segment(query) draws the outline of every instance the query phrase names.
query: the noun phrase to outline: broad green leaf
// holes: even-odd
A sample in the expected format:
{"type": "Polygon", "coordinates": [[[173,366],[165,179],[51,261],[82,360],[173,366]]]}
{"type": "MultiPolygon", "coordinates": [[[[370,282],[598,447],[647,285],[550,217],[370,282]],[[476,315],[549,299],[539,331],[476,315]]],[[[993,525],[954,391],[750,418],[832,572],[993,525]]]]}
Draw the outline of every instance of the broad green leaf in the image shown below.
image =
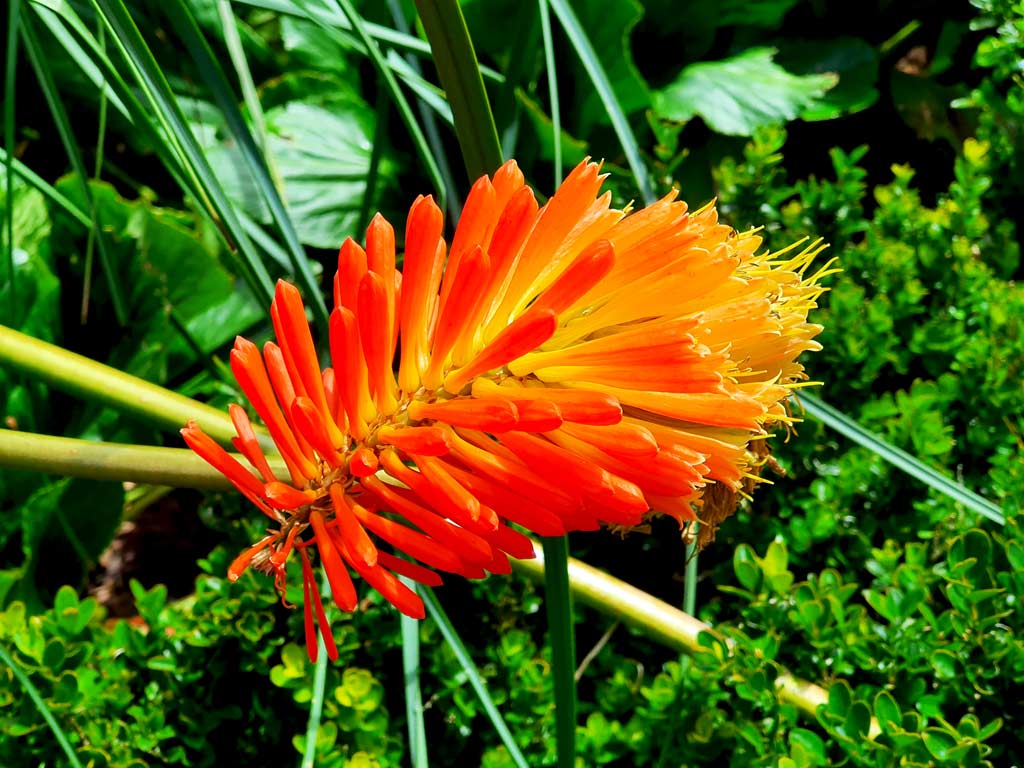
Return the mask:
{"type": "Polygon", "coordinates": [[[826,120],[862,111],[875,103],[879,96],[877,85],[879,70],[879,56],[875,49],[861,38],[849,37],[841,37],[830,40],[794,40],[781,43],[776,62],[788,71],[798,75],[835,75],[839,78],[836,85],[802,111],[800,117],[805,120],[826,120]]]}
{"type": "Polygon", "coordinates": [[[62,479],[44,486],[31,496],[21,508],[22,548],[24,559],[24,579],[15,587],[16,597],[24,601],[31,612],[38,611],[49,601],[43,594],[56,591],[61,584],[78,584],[109,543],[121,520],[124,492],[120,484],[79,479],[62,479]]]}
{"type": "MultiPolygon", "coordinates": [[[[266,115],[270,151],[274,156],[282,178],[285,201],[300,238],[307,246],[335,249],[349,235],[355,235],[363,222],[357,221],[365,191],[372,150],[374,114],[363,101],[352,98],[321,104],[294,102],[269,110],[266,115]]],[[[210,151],[210,158],[229,196],[250,216],[266,223],[269,217],[249,175],[237,160],[234,149],[226,144],[210,151]]],[[[388,179],[394,175],[392,163],[383,157],[380,174],[388,179]]]]}
{"type": "MultiPolygon", "coordinates": [[[[546,114],[540,104],[534,100],[521,89],[516,89],[516,96],[526,115],[535,133],[540,151],[540,157],[546,161],[553,161],[555,156],[555,148],[552,124],[552,118],[546,114]]],[[[561,133],[561,143],[563,167],[576,165],[587,156],[587,143],[572,136],[562,128],[561,133]]]]}
{"type": "Polygon", "coordinates": [[[726,135],[749,136],[760,127],[795,119],[824,95],[838,80],[834,74],[795,76],[774,62],[775,49],[758,47],[721,61],[695,63],[685,67],[672,83],[655,93],[654,104],[656,113],[664,119],[681,122],[700,116],[712,130],[726,135]]]}

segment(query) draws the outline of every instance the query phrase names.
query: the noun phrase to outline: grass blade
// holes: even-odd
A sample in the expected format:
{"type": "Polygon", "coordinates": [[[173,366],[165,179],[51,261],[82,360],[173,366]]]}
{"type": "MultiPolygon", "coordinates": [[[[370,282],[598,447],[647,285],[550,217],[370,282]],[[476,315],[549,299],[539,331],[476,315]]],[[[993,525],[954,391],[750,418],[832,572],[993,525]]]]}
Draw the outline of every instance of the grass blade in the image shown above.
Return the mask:
{"type": "Polygon", "coordinates": [[[11,300],[10,315],[12,322],[17,322],[18,314],[17,290],[15,282],[13,177],[14,173],[12,160],[15,153],[15,129],[14,125],[15,109],[18,34],[20,18],[20,0],[12,0],[9,7],[4,80],[4,138],[6,163],[5,164],[5,219],[4,226],[6,246],[6,257],[11,300]]]}
{"type": "Polygon", "coordinates": [[[442,85],[452,108],[456,132],[470,181],[494,172],[502,164],[502,155],[493,116],[483,83],[476,55],[459,5],[456,0],[416,0],[416,5],[427,36],[442,85]]]}
{"type": "Polygon", "coordinates": [[[576,732],[576,694],[575,677],[576,661],[572,598],[569,583],[568,560],[568,537],[545,537],[542,541],[545,567],[544,576],[549,639],[552,655],[552,671],[555,701],[557,765],[561,768],[574,768],[576,756],[575,736],[576,732]]]}
{"type": "MultiPolygon", "coordinates": [[[[318,651],[317,660],[315,664],[313,686],[311,694],[309,719],[308,717],[303,757],[300,764],[302,768],[315,768],[317,739],[322,718],[323,707],[326,687],[326,674],[329,660],[322,634],[317,633],[318,651]]],[[[330,586],[325,577],[321,586],[321,594],[326,606],[330,596],[330,586]]]]}
{"type": "Polygon", "coordinates": [[[189,52],[222,113],[260,194],[270,211],[275,227],[284,240],[293,270],[305,292],[307,303],[312,306],[315,319],[322,338],[327,338],[329,320],[325,302],[293,223],[269,171],[266,160],[253,137],[235,101],[234,93],[187,5],[181,0],[163,6],[189,52]]]}
{"type": "Polygon", "coordinates": [[[539,0],[539,9],[547,75],[552,123],[554,152],[554,184],[553,189],[557,189],[563,178],[562,169],[561,123],[560,104],[552,33],[550,19],[549,0],[539,0]]]}
{"type": "MultiPolygon", "coordinates": [[[[14,173],[40,192],[87,229],[91,227],[92,223],[89,217],[74,204],[32,170],[15,158],[12,158],[10,164],[13,168],[14,173]]],[[[9,154],[0,146],[0,160],[7,166],[9,154]]]]}
{"type": "Polygon", "coordinates": [[[799,400],[806,412],[857,444],[870,450],[892,465],[928,486],[944,494],[952,500],[1001,525],[1005,525],[1006,519],[1001,509],[993,503],[924,464],[914,456],[890,444],[878,435],[866,429],[842,412],[812,395],[801,393],[799,400]]]}
{"type": "MultiPolygon", "coordinates": [[[[82,768],[82,764],[79,760],[64,731],[54,717],[48,706],[22,669],[14,661],[3,646],[0,646],[0,660],[8,666],[12,673],[34,704],[53,733],[70,764],[75,768],[82,768]]],[[[17,4],[17,0],[12,1],[17,4]]]]}
{"type": "MultiPolygon", "coordinates": [[[[91,212],[95,213],[95,205],[89,183],[90,175],[87,170],[66,110],[58,92],[45,52],[34,29],[31,18],[27,17],[22,20],[22,34],[25,48],[56,126],[59,137],[73,169],[79,181],[84,199],[91,212]]],[[[128,321],[128,310],[112,257],[108,249],[106,240],[98,230],[98,221],[90,220],[90,242],[95,242],[99,251],[100,261],[118,324],[124,326],[128,321]]],[[[91,260],[87,258],[86,271],[86,285],[90,284],[91,260]]]]}
{"type": "Polygon", "coordinates": [[[619,104],[602,65],[587,36],[567,0],[549,0],[553,9],[590,78],[608,114],[633,174],[642,198],[645,204],[654,203],[655,197],[647,170],[640,156],[639,148],[626,117],[619,104]]]}
{"type": "Polygon", "coordinates": [[[192,189],[219,227],[226,240],[236,246],[231,250],[240,271],[261,303],[269,306],[273,293],[273,284],[263,264],[259,258],[189,126],[186,118],[161,70],[122,0],[93,0],[136,81],[146,97],[163,133],[164,141],[170,142],[185,174],[192,182],[192,189]]]}
{"type": "Polygon", "coordinates": [[[489,693],[484,682],[466,648],[433,591],[426,587],[416,587],[423,600],[429,616],[434,620],[462,667],[470,684],[517,768],[530,768],[489,693]]]}
{"type": "MultiPolygon", "coordinates": [[[[404,691],[409,734],[410,761],[413,768],[427,768],[428,764],[426,735],[423,714],[424,710],[420,685],[420,642],[418,621],[402,614],[400,618],[402,645],[404,691]]],[[[401,576],[402,581],[408,587],[415,590],[415,583],[401,576]]]]}
{"type": "MultiPolygon", "coordinates": [[[[443,210],[446,206],[447,191],[444,179],[421,128],[395,78],[375,41],[371,38],[361,17],[349,0],[331,0],[334,6],[343,13],[362,45],[366,50],[379,77],[383,80],[385,87],[413,141],[416,151],[424,165],[438,196],[438,204],[443,210]]],[[[316,23],[329,29],[321,20],[311,16],[316,23]]]]}
{"type": "MultiPolygon", "coordinates": [[[[443,90],[434,86],[425,79],[419,61],[409,54],[404,60],[413,78],[405,77],[404,81],[417,96],[417,109],[423,122],[426,139],[446,185],[447,209],[454,223],[461,217],[460,190],[451,172],[446,150],[435,118],[429,108],[433,108],[449,126],[454,127],[454,120],[443,90]]],[[[409,25],[400,0],[388,0],[388,5],[393,19],[400,32],[409,33],[409,25]]],[[[393,51],[389,51],[388,61],[400,60],[398,54],[393,51]]],[[[401,69],[396,67],[396,72],[401,75],[401,69]]],[[[429,43],[427,49],[429,56],[429,43]]]]}
{"type": "MultiPolygon", "coordinates": [[[[307,19],[311,16],[328,27],[332,27],[343,34],[347,45],[363,54],[369,55],[358,39],[350,33],[352,26],[344,14],[320,8],[302,8],[290,0],[233,0],[237,3],[299,18],[307,19]]],[[[363,24],[368,35],[381,44],[422,57],[431,57],[431,49],[429,44],[404,29],[397,30],[364,20],[363,24]]],[[[504,75],[490,67],[480,66],[482,77],[499,84],[506,82],[504,75]]]]}

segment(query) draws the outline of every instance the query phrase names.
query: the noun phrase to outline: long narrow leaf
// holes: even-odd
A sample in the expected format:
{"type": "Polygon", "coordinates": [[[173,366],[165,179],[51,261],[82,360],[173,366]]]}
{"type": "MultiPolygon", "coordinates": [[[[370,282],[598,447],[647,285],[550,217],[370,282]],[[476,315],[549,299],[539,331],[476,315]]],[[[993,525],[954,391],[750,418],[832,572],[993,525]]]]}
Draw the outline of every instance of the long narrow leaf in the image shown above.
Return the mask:
{"type": "Polygon", "coordinates": [[[254,249],[233,208],[189,126],[187,120],[161,70],[122,0],[93,0],[112,34],[113,41],[118,47],[148,101],[163,130],[165,140],[172,142],[181,158],[182,167],[198,189],[200,202],[209,207],[222,232],[237,248],[236,261],[242,274],[258,298],[268,305],[273,294],[272,281],[254,249]]]}
{"type": "Polygon", "coordinates": [[[0,645],[0,661],[6,664],[25,692],[36,707],[51,730],[70,764],[75,768],[82,768],[82,764],[70,743],[64,730],[56,720],[48,706],[28,677],[12,658],[4,647],[0,645]]]}
{"type": "Polygon", "coordinates": [[[878,435],[868,430],[837,409],[814,396],[804,393],[799,398],[806,412],[862,447],[868,448],[886,461],[907,474],[975,512],[1001,525],[1005,524],[1006,517],[998,506],[938,472],[908,453],[890,444],[878,435]]]}
{"type": "MultiPolygon", "coordinates": [[[[58,92],[47,58],[36,33],[31,18],[27,16],[22,21],[22,32],[25,48],[58,131],[61,142],[80,184],[84,199],[90,210],[95,208],[87,170],[66,110],[58,92]]],[[[99,252],[101,265],[107,285],[117,322],[123,327],[128,321],[128,309],[112,257],[108,249],[106,239],[97,232],[94,236],[99,252]]],[[[90,265],[87,259],[85,283],[89,282],[90,265]]],[[[99,227],[98,222],[91,221],[90,232],[94,232],[99,227]]]]}
{"type": "MultiPolygon", "coordinates": [[[[446,150],[436,119],[430,109],[433,108],[449,126],[454,127],[454,120],[443,90],[435,87],[425,80],[419,61],[407,53],[405,60],[407,71],[413,73],[414,78],[402,78],[417,96],[417,110],[423,123],[424,132],[433,157],[436,161],[447,188],[447,209],[455,223],[461,217],[460,188],[451,172],[446,150]],[[438,104],[434,97],[435,91],[442,104],[438,104]]],[[[387,0],[391,15],[398,29],[405,33],[410,33],[410,28],[403,9],[401,0],[387,0]]],[[[389,62],[398,58],[397,52],[389,51],[388,58],[389,62]]],[[[401,76],[402,69],[395,70],[401,76]]]]}
{"type": "MultiPolygon", "coordinates": [[[[400,617],[402,645],[403,673],[406,711],[409,735],[410,762],[413,768],[427,768],[428,764],[426,733],[423,715],[424,710],[420,682],[420,651],[419,622],[403,614],[400,617]]],[[[402,576],[401,581],[414,590],[415,584],[402,576]]]]}
{"type": "Polygon", "coordinates": [[[473,689],[492,724],[509,753],[510,757],[518,768],[528,768],[528,764],[489,693],[486,686],[465,646],[434,593],[429,587],[418,587],[417,591],[423,598],[428,614],[437,625],[449,646],[462,667],[468,681],[473,689]]]}
{"type": "Polygon", "coordinates": [[[545,57],[545,66],[547,77],[552,123],[554,154],[554,189],[562,182],[561,114],[552,31],[550,21],[549,0],[538,0],[545,57]]]}
{"type": "MultiPolygon", "coordinates": [[[[322,23],[345,33],[345,39],[349,46],[366,55],[367,51],[354,35],[349,34],[352,26],[344,14],[314,7],[310,8],[301,7],[291,0],[233,0],[237,3],[303,19],[312,16],[322,23]]],[[[380,43],[389,45],[394,49],[408,52],[421,57],[430,57],[431,53],[430,44],[403,30],[396,30],[375,23],[364,21],[364,27],[369,36],[380,43]]],[[[482,77],[499,84],[506,82],[504,75],[490,67],[480,66],[482,77]]]]}
{"type": "Polygon", "coordinates": [[[493,173],[502,164],[502,155],[491,109],[483,84],[475,52],[457,0],[415,0],[431,49],[440,79],[453,113],[455,127],[466,168],[471,182],[483,175],[493,173]]]}
{"type": "Polygon", "coordinates": [[[311,304],[322,338],[328,338],[328,314],[325,302],[289,214],[273,181],[266,162],[243,117],[224,74],[186,4],[181,0],[175,0],[164,6],[176,30],[185,44],[226,120],[230,132],[263,199],[270,211],[275,227],[284,239],[293,269],[306,294],[306,300],[311,304]]]}
{"type": "MultiPolygon", "coordinates": [[[[91,219],[74,204],[41,177],[17,159],[12,159],[11,163],[14,173],[39,191],[76,220],[79,224],[88,229],[91,225],[91,219]]],[[[0,161],[6,165],[8,161],[8,153],[0,147],[0,161]]]]}
{"type": "MultiPolygon", "coordinates": [[[[301,768],[314,768],[316,760],[316,750],[323,710],[326,686],[326,676],[328,663],[328,656],[323,638],[319,633],[317,634],[318,654],[314,669],[314,678],[310,704],[310,712],[307,724],[305,746],[301,763],[301,768]]],[[[329,603],[330,586],[325,577],[321,586],[321,594],[326,603],[329,603]]]]}
{"type": "Polygon", "coordinates": [[[646,168],[640,156],[638,144],[611,86],[600,60],[567,0],[549,0],[553,9],[590,78],[608,114],[632,172],[645,204],[653,203],[655,197],[646,168]]]}
{"type": "MultiPolygon", "coordinates": [[[[444,208],[447,195],[444,179],[427,143],[425,136],[394,76],[375,41],[371,38],[360,15],[349,0],[329,0],[339,11],[344,14],[358,38],[367,51],[379,77],[381,77],[390,96],[395,105],[434,186],[440,207],[444,208]]],[[[318,25],[324,26],[324,22],[314,18],[318,25]]],[[[307,7],[309,3],[304,3],[303,8],[307,7]]]]}
{"type": "Polygon", "coordinates": [[[14,208],[13,185],[14,171],[12,162],[16,139],[14,126],[15,108],[18,34],[20,18],[20,0],[11,0],[7,21],[8,25],[4,80],[4,120],[5,168],[5,210],[4,235],[10,302],[11,300],[10,315],[13,323],[18,317],[18,309],[17,298],[19,294],[16,286],[14,245],[14,208]]]}

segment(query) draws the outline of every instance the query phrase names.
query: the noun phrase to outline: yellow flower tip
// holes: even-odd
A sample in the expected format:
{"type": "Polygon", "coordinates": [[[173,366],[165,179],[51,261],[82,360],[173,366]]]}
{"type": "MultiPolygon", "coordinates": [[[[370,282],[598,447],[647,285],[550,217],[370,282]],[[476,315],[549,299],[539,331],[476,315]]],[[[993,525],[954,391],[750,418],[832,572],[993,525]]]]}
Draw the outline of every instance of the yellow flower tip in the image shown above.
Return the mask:
{"type": "Polygon", "coordinates": [[[601,166],[586,158],[542,207],[514,160],[474,183],[449,247],[442,212],[430,196],[419,196],[411,206],[402,238],[379,213],[366,228],[365,247],[348,238],[339,249],[328,341],[331,366],[322,370],[297,288],[279,281],[270,311],[277,340],[260,349],[240,338],[231,353],[232,371],[288,466],[288,479],[273,476],[244,407],[229,408],[238,436],[233,442],[251,471],[189,422],[182,437],[274,522],[270,534],[236,559],[228,573],[233,581],[249,566],[272,575],[283,595],[286,562],[297,551],[303,571],[304,624],[311,657],[322,634],[330,655],[337,656],[316,585],[316,565],[329,579],[336,605],[350,611],[359,602],[350,570],[405,615],[422,616],[423,604],[396,576],[436,586],[438,570],[472,578],[509,571],[508,557],[531,557],[533,548],[510,522],[544,536],[608,525],[624,530],[643,526],[652,514],[667,514],[684,526],[700,519],[702,545],[771,467],[766,431],[775,424],[792,431],[786,399],[809,383],[797,357],[821,347],[814,339],[821,329],[807,319],[834,268],[834,258],[810,272],[824,244],[806,239],[774,253],[762,253],[760,229],[739,233],[720,222],[713,202],[691,212],[674,189],[648,208],[615,210],[602,190],[601,166]]]}

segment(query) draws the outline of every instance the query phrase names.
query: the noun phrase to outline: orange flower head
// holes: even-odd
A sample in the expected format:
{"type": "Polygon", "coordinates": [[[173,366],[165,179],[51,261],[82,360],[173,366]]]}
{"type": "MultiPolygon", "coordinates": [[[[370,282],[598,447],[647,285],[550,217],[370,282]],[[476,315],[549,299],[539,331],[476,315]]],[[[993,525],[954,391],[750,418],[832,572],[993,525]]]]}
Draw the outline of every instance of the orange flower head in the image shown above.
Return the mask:
{"type": "Polygon", "coordinates": [[[552,198],[540,207],[514,161],[474,184],[450,246],[443,237],[443,215],[431,197],[419,197],[408,214],[402,270],[396,268],[396,237],[391,225],[378,214],[368,226],[364,248],[349,238],[340,248],[330,326],[330,367],[322,370],[297,288],[280,281],[270,310],[277,340],[262,349],[239,337],[231,354],[231,367],[250,404],[267,428],[287,468],[287,477],[274,476],[244,408],[229,408],[238,434],[233,442],[255,474],[190,423],[182,432],[188,445],[220,471],[272,521],[268,535],[236,559],[228,573],[234,580],[249,566],[273,574],[283,595],[285,564],[295,550],[303,568],[306,645],[315,658],[317,626],[332,657],[336,654],[308,552],[313,546],[337,607],[351,612],[358,602],[351,570],[408,616],[423,617],[423,602],[398,576],[428,585],[440,584],[439,571],[475,578],[510,571],[509,557],[533,557],[533,543],[512,524],[546,537],[608,525],[634,528],[656,511],[713,527],[751,487],[766,456],[763,439],[772,425],[790,422],[784,402],[804,377],[798,354],[817,349],[819,326],[806,322],[828,266],[809,278],[804,271],[822,247],[817,242],[797,253],[757,254],[761,238],[720,224],[712,205],[691,213],[674,192],[637,213],[613,209],[597,164],[583,162],[572,171],[552,198]]]}

